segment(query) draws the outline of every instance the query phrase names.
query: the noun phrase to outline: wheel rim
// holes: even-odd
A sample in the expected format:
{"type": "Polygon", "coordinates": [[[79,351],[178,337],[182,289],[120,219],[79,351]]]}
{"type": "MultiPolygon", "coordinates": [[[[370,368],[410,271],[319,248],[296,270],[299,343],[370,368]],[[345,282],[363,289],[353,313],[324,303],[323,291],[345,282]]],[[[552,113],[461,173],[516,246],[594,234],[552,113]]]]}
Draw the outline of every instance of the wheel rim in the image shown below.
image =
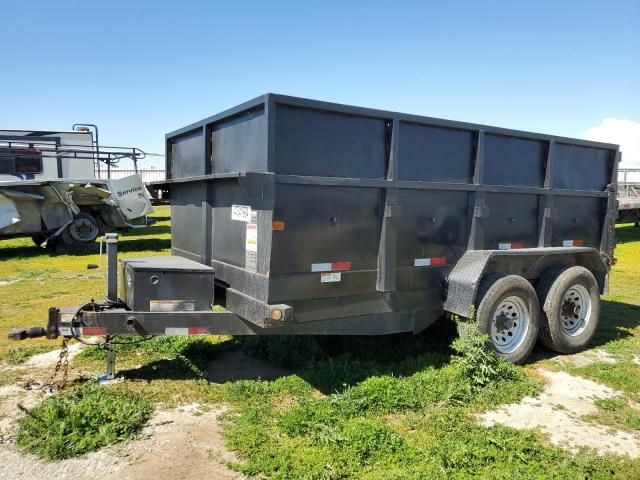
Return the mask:
{"type": "Polygon", "coordinates": [[[515,295],[504,298],[494,313],[491,325],[491,340],[497,351],[504,354],[511,353],[521,346],[528,332],[531,314],[527,302],[520,297],[515,295]]]}
{"type": "Polygon", "coordinates": [[[76,218],[73,222],[69,227],[69,232],[72,238],[80,242],[88,242],[93,241],[97,237],[98,233],[98,228],[96,224],[90,220],[85,218],[76,218]]]}
{"type": "Polygon", "coordinates": [[[582,285],[577,284],[570,287],[564,294],[561,309],[561,323],[562,329],[568,336],[576,336],[583,332],[587,326],[590,320],[592,307],[591,302],[591,297],[587,288],[582,285]]]}

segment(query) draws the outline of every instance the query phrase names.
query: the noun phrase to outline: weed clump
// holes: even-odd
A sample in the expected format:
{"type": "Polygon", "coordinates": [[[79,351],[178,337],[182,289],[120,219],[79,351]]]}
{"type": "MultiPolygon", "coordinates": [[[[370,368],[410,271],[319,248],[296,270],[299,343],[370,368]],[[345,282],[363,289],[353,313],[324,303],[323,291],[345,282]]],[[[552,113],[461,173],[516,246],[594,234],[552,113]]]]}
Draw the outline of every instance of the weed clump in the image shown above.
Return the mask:
{"type": "Polygon", "coordinates": [[[521,378],[521,373],[515,366],[495,354],[488,348],[489,340],[487,335],[481,333],[475,328],[468,328],[465,334],[452,342],[452,348],[456,354],[452,359],[452,363],[460,377],[468,381],[470,389],[474,393],[495,382],[517,380],[521,378]]]}
{"type": "Polygon", "coordinates": [[[46,399],[38,406],[30,410],[23,409],[27,414],[20,420],[17,436],[17,444],[20,449],[37,455],[48,460],[59,460],[83,454],[117,442],[131,438],[149,418],[153,410],[152,405],[145,399],[131,392],[102,387],[94,383],[89,383],[68,393],[46,399]]]}

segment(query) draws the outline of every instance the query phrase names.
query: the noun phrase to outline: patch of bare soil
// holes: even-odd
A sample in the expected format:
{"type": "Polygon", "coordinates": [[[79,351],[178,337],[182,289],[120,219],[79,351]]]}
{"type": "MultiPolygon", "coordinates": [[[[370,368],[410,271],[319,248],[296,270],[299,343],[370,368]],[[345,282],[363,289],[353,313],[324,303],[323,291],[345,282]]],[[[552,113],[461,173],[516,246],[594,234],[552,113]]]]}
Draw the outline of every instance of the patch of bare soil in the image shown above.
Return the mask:
{"type": "MultiPolygon", "coordinates": [[[[19,404],[27,408],[33,407],[51,393],[44,385],[50,378],[60,355],[60,349],[56,349],[49,352],[35,355],[22,364],[17,366],[3,365],[2,368],[18,370],[23,379],[16,384],[0,387],[0,435],[5,438],[14,425],[16,421],[23,414],[18,407],[19,404]]],[[[79,343],[73,343],[68,346],[69,360],[82,351],[83,345],[79,343]]],[[[61,374],[55,380],[60,380],[61,374]]]]}
{"type": "Polygon", "coordinates": [[[181,407],[177,410],[159,411],[143,431],[140,439],[131,442],[118,448],[122,461],[117,469],[110,474],[102,477],[107,480],[136,480],[140,479],[169,480],[239,479],[244,477],[226,467],[229,462],[236,462],[237,458],[226,449],[218,419],[225,409],[221,407],[206,411],[200,410],[198,404],[181,407]]]}
{"type": "Polygon", "coordinates": [[[24,479],[37,480],[61,480],[103,478],[105,474],[115,471],[119,466],[120,460],[105,451],[96,452],[80,458],[48,463],[43,461],[32,455],[25,455],[17,451],[10,440],[3,439],[0,449],[0,480],[24,479]]]}
{"type": "Polygon", "coordinates": [[[32,455],[24,455],[16,449],[10,434],[4,434],[0,446],[0,479],[59,480],[84,479],[131,480],[169,480],[239,479],[244,477],[230,470],[226,464],[238,460],[224,446],[218,419],[224,408],[204,411],[194,404],[175,409],[158,411],[136,439],[121,445],[114,446],[77,458],[53,462],[45,462],[32,455]]]}
{"type": "Polygon", "coordinates": [[[229,381],[244,380],[271,380],[288,375],[292,372],[285,369],[277,367],[270,363],[245,354],[242,350],[224,351],[218,358],[208,363],[206,375],[209,381],[215,383],[224,383],[229,381]]]}
{"type": "MultiPolygon", "coordinates": [[[[14,439],[16,422],[23,414],[18,408],[18,404],[28,408],[33,407],[51,393],[36,382],[29,390],[24,388],[25,381],[17,384],[0,387],[0,480],[28,479],[33,480],[68,480],[95,479],[124,480],[151,479],[155,480],[208,479],[236,479],[244,477],[228,469],[227,464],[237,460],[225,447],[218,419],[225,407],[207,410],[194,404],[171,410],[159,410],[137,438],[127,443],[113,446],[77,458],[54,462],[46,462],[33,455],[25,454],[17,450],[14,439]]],[[[21,366],[28,375],[30,380],[46,381],[57,361],[60,349],[37,355],[21,366]]],[[[71,344],[69,348],[70,357],[80,352],[82,344],[71,344]]]]}
{"type": "MultiPolygon", "coordinates": [[[[17,421],[24,413],[18,408],[19,404],[27,408],[32,408],[51,394],[42,384],[51,374],[59,355],[60,349],[34,356],[29,361],[30,368],[23,370],[30,380],[0,387],[0,480],[27,479],[35,480],[44,479],[51,480],[68,479],[98,478],[118,467],[120,460],[105,451],[98,452],[81,458],[73,459],[52,463],[45,462],[33,455],[23,454],[16,449],[14,437],[17,421]],[[24,384],[30,384],[29,390],[24,388],[24,384]]],[[[74,347],[74,354],[78,353],[76,345],[70,345],[74,347]]],[[[26,364],[18,366],[21,370],[26,364]]]]}
{"type": "Polygon", "coordinates": [[[567,364],[577,367],[582,367],[597,363],[616,364],[617,362],[616,358],[612,355],[605,351],[600,349],[596,349],[594,350],[588,350],[574,354],[568,355],[558,355],[553,360],[560,365],[567,364]]]}
{"type": "Polygon", "coordinates": [[[542,393],[537,397],[525,397],[520,403],[505,405],[494,411],[486,412],[478,416],[480,421],[485,426],[500,424],[520,429],[536,428],[548,434],[552,443],[574,453],[581,447],[593,448],[601,454],[627,455],[632,458],[640,458],[640,436],[627,432],[586,422],[579,417],[597,412],[594,400],[616,397],[620,393],[608,387],[564,372],[554,372],[539,370],[539,372],[548,382],[542,393]]]}
{"type": "MultiPolygon", "coordinates": [[[[58,360],[60,355],[60,349],[56,349],[40,354],[34,355],[25,361],[20,367],[21,368],[36,369],[41,368],[45,369],[54,367],[58,360]]],[[[68,358],[70,362],[76,355],[80,353],[85,346],[78,342],[70,342],[68,346],[68,358]]]]}

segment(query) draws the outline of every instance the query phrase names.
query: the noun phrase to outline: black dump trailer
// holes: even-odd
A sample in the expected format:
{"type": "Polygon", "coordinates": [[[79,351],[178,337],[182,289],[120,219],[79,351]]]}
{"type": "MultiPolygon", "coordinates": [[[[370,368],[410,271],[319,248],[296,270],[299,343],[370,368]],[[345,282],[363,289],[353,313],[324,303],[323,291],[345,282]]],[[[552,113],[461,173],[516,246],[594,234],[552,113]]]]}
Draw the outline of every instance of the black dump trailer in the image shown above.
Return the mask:
{"type": "Polygon", "coordinates": [[[598,323],[600,294],[607,290],[609,268],[613,262],[617,167],[621,155],[614,145],[269,94],[173,132],[166,136],[166,168],[171,199],[172,256],[122,260],[120,264],[120,292],[115,294],[115,260],[112,254],[108,300],[65,312],[52,307],[47,334],[69,336],[92,334],[291,334],[372,335],[422,331],[445,314],[475,320],[498,353],[517,363],[525,360],[537,338],[559,352],[573,352],[587,345],[598,323]]]}

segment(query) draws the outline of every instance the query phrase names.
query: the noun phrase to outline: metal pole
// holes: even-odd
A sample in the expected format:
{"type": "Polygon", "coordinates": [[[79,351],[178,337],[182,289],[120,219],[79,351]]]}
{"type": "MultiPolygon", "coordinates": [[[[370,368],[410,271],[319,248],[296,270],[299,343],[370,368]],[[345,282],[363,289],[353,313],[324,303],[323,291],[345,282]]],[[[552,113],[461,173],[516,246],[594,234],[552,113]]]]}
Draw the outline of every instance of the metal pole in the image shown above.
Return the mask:
{"type": "Polygon", "coordinates": [[[116,363],[116,353],[113,344],[109,343],[110,337],[107,335],[106,342],[102,347],[105,351],[106,365],[106,370],[105,374],[99,376],[98,381],[100,385],[108,385],[122,379],[117,379],[116,376],[115,361],[116,363]]]}
{"type": "Polygon", "coordinates": [[[115,362],[116,356],[114,348],[110,343],[105,346],[106,354],[106,380],[115,380],[115,362]]]}
{"type": "Polygon", "coordinates": [[[630,194],[629,186],[627,182],[627,179],[628,169],[624,169],[623,172],[623,189],[625,193],[626,196],[629,196],[630,194]]]}
{"type": "Polygon", "coordinates": [[[107,300],[116,302],[118,297],[117,290],[117,263],[118,241],[118,233],[108,233],[104,236],[106,237],[107,251],[107,300]]]}
{"type": "Polygon", "coordinates": [[[95,145],[95,149],[94,158],[95,162],[96,174],[97,178],[100,178],[100,164],[99,141],[99,134],[97,125],[93,124],[83,123],[77,123],[72,126],[72,129],[75,130],[79,127],[89,127],[94,129],[95,133],[95,141],[93,142],[95,145]]]}
{"type": "Polygon", "coordinates": [[[99,138],[98,129],[97,125],[92,125],[95,130],[96,140],[95,138],[96,152],[96,162],[98,170],[98,178],[100,178],[100,161],[99,142],[99,138]]]}

